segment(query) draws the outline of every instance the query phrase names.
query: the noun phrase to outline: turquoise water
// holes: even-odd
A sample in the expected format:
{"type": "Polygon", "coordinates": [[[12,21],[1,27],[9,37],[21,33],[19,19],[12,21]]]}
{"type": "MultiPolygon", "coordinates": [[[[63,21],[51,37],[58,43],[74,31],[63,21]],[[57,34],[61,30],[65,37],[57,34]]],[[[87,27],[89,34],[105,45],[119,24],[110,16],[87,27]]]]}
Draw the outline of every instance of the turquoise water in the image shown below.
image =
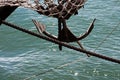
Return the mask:
{"type": "MultiPolygon", "coordinates": [[[[118,64],[107,61],[97,58],[93,57],[87,58],[87,56],[83,54],[64,47],[62,51],[59,51],[58,46],[58,45],[52,43],[29,35],[13,29],[8,27],[4,25],[3,25],[1,26],[0,27],[0,80],[23,80],[29,78],[28,80],[120,80],[120,64],[118,64]],[[48,69],[52,69],[50,72],[47,72],[43,74],[39,74],[45,71],[50,70],[48,69]]],[[[96,52],[116,59],[120,59],[120,25],[118,25],[120,22],[120,0],[98,0],[92,1],[94,0],[88,0],[86,4],[84,9],[79,10],[79,15],[71,17],[67,22],[67,23],[72,31],[73,32],[78,36],[84,32],[85,32],[89,25],[95,17],[97,19],[95,23],[95,27],[92,32],[88,37],[81,41],[84,46],[87,50],[94,51],[96,48],[117,25],[117,29],[113,31],[113,32],[96,51],[96,52]]],[[[38,32],[37,31],[34,25],[31,20],[31,19],[35,19],[43,23],[47,26],[47,31],[48,31],[53,34],[57,35],[57,20],[52,18],[44,17],[46,16],[39,15],[35,12],[31,10],[25,9],[20,7],[6,20],[21,26],[34,32],[38,32]]],[[[71,44],[77,46],[76,42],[71,44]]]]}

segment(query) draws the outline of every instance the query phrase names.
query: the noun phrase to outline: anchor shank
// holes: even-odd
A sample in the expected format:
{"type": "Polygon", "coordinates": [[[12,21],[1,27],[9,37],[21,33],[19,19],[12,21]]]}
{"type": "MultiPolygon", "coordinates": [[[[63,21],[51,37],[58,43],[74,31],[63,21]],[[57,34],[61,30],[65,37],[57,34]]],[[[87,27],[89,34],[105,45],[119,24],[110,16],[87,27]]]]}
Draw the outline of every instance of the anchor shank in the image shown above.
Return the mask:
{"type": "MultiPolygon", "coordinates": [[[[58,18],[58,40],[61,40],[62,36],[61,38],[61,31],[62,27],[61,22],[61,18],[58,18]]],[[[62,46],[60,44],[59,46],[59,50],[62,50],[62,46]]]]}

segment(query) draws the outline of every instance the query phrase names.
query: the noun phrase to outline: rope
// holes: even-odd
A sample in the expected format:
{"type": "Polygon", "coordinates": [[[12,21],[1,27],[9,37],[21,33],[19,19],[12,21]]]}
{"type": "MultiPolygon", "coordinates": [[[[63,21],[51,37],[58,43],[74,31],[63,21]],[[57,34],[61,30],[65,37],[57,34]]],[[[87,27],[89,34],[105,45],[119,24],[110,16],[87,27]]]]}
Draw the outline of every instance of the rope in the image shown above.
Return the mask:
{"type": "MultiPolygon", "coordinates": [[[[27,33],[33,36],[35,36],[39,38],[43,38],[42,39],[58,44],[59,44],[65,47],[78,51],[86,54],[86,53],[91,55],[92,56],[93,56],[106,60],[120,64],[120,60],[112,58],[102,55],[98,54],[94,52],[86,51],[88,50],[78,48],[70,45],[66,43],[56,40],[52,39],[53,38],[46,37],[42,35],[40,35],[38,34],[27,30],[13,24],[7,22],[3,20],[2,19],[2,23],[8,26],[16,29],[25,33],[27,33]]],[[[32,76],[25,79],[23,80],[27,80],[34,77],[45,74],[52,71],[56,69],[61,69],[62,68],[70,65],[78,62],[82,60],[80,59],[73,61],[59,66],[54,68],[48,69],[48,70],[38,74],[32,76]]]]}
{"type": "Polygon", "coordinates": [[[34,78],[41,75],[46,74],[46,73],[54,71],[54,70],[63,68],[71,65],[84,60],[88,58],[87,56],[86,58],[78,59],[74,61],[63,64],[54,68],[49,69],[43,72],[39,73],[35,75],[33,75],[22,80],[28,80],[32,78],[34,78]]]}
{"type": "Polygon", "coordinates": [[[107,38],[109,38],[112,33],[119,27],[120,23],[120,21],[112,30],[100,43],[95,49],[94,52],[107,40],[107,38]]]}
{"type": "MultiPolygon", "coordinates": [[[[56,69],[60,69],[68,66],[76,63],[83,60],[83,59],[87,59],[85,58],[81,59],[78,59],[74,61],[64,64],[61,65],[57,67],[49,69],[48,70],[41,73],[39,73],[36,75],[31,76],[24,79],[24,80],[28,80],[35,77],[45,74],[49,72],[51,72],[56,69]]],[[[120,23],[117,23],[119,24],[115,26],[112,30],[101,42],[95,49],[94,52],[106,41],[108,37],[110,37],[111,34],[119,27],[120,23]]]]}
{"type": "Polygon", "coordinates": [[[106,55],[102,55],[99,53],[97,53],[85,50],[86,49],[82,49],[68,44],[69,43],[62,42],[58,40],[53,39],[45,36],[41,35],[38,34],[27,30],[13,24],[7,22],[3,20],[2,19],[2,23],[8,26],[23,32],[26,33],[31,34],[29,35],[35,36],[42,39],[49,41],[53,43],[58,44],[73,50],[84,53],[85,55],[86,53],[92,56],[94,56],[102,59],[116,63],[120,64],[120,60],[119,59],[115,59],[110,57],[104,56],[106,55]]]}

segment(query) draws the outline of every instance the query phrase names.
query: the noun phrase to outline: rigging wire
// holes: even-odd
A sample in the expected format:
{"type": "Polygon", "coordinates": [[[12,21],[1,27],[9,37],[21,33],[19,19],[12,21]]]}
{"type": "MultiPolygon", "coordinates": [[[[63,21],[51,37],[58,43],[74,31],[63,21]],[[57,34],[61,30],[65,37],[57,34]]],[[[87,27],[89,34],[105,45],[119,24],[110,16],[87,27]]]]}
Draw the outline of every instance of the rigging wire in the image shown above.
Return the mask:
{"type": "Polygon", "coordinates": [[[15,25],[15,24],[10,23],[3,20],[2,19],[2,23],[8,26],[9,27],[16,29],[25,33],[30,34],[30,35],[35,36],[42,39],[49,41],[56,44],[59,44],[70,49],[80,52],[84,54],[87,54],[85,53],[92,55],[90,56],[95,56],[95,57],[103,59],[109,61],[120,64],[120,60],[119,59],[115,59],[104,55],[102,55],[99,53],[97,53],[83,49],[73,46],[64,42],[58,41],[60,40],[53,39],[49,37],[44,36],[30,31],[15,25]]]}
{"type": "Polygon", "coordinates": [[[51,68],[43,72],[39,73],[35,75],[33,75],[22,80],[30,80],[31,78],[35,78],[36,77],[47,73],[50,72],[54,71],[54,70],[63,68],[71,65],[84,60],[88,58],[87,56],[86,58],[82,58],[75,60],[71,62],[68,62],[64,64],[58,66],[54,68],[51,68]]]}
{"type": "MultiPolygon", "coordinates": [[[[98,54],[94,52],[89,51],[75,47],[67,44],[63,42],[57,41],[59,40],[54,40],[50,38],[40,35],[35,33],[22,28],[13,24],[7,22],[3,20],[2,19],[2,23],[9,26],[10,27],[14,28],[21,31],[29,34],[35,36],[39,38],[41,38],[54,43],[59,44],[60,44],[66,47],[80,52],[87,53],[93,56],[104,59],[110,61],[117,63],[119,63],[120,65],[120,60],[119,60],[112,58],[102,55],[98,54]]],[[[55,69],[59,69],[69,65],[75,63],[79,61],[81,61],[81,59],[77,60],[76,60],[69,63],[64,64],[54,68],[52,68],[44,72],[40,73],[36,75],[31,76],[31,77],[35,77],[46,73],[49,72],[53,71],[55,69]]],[[[26,80],[31,79],[29,78],[25,78],[27,79],[23,79],[26,80]]]]}
{"type": "Polygon", "coordinates": [[[115,26],[114,27],[110,33],[108,33],[108,34],[100,43],[95,49],[94,52],[96,52],[96,51],[107,39],[108,38],[109,38],[116,29],[120,26],[120,22],[115,26]]]}
{"type": "MultiPolygon", "coordinates": [[[[39,73],[35,75],[25,78],[24,80],[28,80],[35,77],[45,74],[49,72],[51,72],[56,69],[60,69],[71,65],[83,60],[87,59],[87,56],[86,58],[78,59],[71,62],[66,63],[54,68],[48,69],[48,70],[41,73],[39,73]]],[[[106,38],[109,38],[115,30],[119,27],[120,23],[118,23],[112,30],[100,43],[95,49],[94,52],[108,39],[106,38]]]]}
{"type": "MultiPolygon", "coordinates": [[[[21,31],[32,35],[38,37],[52,42],[58,44],[60,44],[71,49],[85,53],[87,53],[93,56],[95,56],[106,60],[118,63],[120,63],[120,60],[114,59],[109,57],[94,53],[95,52],[86,51],[86,50],[75,47],[62,42],[60,42],[56,40],[54,40],[50,38],[40,35],[35,33],[22,28],[13,24],[7,22],[3,20],[2,19],[2,23],[9,26],[10,27],[14,28],[21,31]]],[[[69,65],[75,63],[79,61],[81,61],[81,59],[77,60],[76,60],[69,63],[64,64],[54,68],[48,69],[47,71],[40,73],[36,75],[34,75],[23,80],[29,80],[30,78],[38,76],[46,73],[49,72],[53,71],[55,69],[59,69],[69,65]]]]}
{"type": "MultiPolygon", "coordinates": [[[[28,80],[35,77],[39,76],[43,74],[45,74],[49,72],[51,72],[56,69],[60,69],[68,66],[74,64],[87,58],[88,57],[82,59],[78,59],[71,62],[63,64],[57,67],[49,69],[48,70],[41,73],[39,73],[35,75],[25,78],[24,80],[28,80]]],[[[109,36],[112,35],[113,32],[119,27],[120,23],[118,23],[112,30],[100,43],[95,49],[94,52],[107,40],[107,38],[111,37],[109,36]]]]}
{"type": "MultiPolygon", "coordinates": [[[[41,73],[39,73],[37,74],[24,79],[25,80],[30,80],[28,79],[32,78],[45,74],[49,72],[51,72],[56,69],[60,69],[65,67],[76,63],[85,59],[87,58],[82,58],[84,59],[78,59],[74,61],[63,64],[54,68],[49,69],[41,73]]],[[[118,25],[114,27],[112,31],[105,37],[95,49],[94,52],[106,41],[109,36],[110,38],[110,36],[117,28],[118,26],[119,28],[120,22],[118,25]]]]}
{"type": "Polygon", "coordinates": [[[1,22],[9,27],[13,28],[28,34],[34,36],[35,36],[42,39],[49,41],[56,44],[59,44],[70,49],[80,52],[84,54],[86,54],[86,53],[91,55],[92,56],[96,57],[109,61],[120,64],[120,60],[118,59],[114,59],[114,58],[103,55],[102,55],[99,53],[97,53],[83,49],[76,47],[64,42],[58,41],[60,40],[53,39],[49,37],[44,36],[33,32],[26,29],[22,28],[21,27],[11,23],[7,22],[3,20],[1,22]]]}

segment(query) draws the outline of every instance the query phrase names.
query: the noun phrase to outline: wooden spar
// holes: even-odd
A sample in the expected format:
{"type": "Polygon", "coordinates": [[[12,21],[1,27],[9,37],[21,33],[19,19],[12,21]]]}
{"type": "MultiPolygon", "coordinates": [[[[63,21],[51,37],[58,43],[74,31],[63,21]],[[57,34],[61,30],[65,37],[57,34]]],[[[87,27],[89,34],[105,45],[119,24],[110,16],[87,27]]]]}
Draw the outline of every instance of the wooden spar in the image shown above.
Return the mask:
{"type": "Polygon", "coordinates": [[[108,57],[94,52],[88,51],[84,49],[78,48],[74,46],[72,46],[64,42],[62,42],[58,40],[54,39],[41,35],[38,34],[27,30],[13,24],[7,22],[3,20],[2,19],[2,23],[8,26],[23,32],[26,33],[27,33],[33,36],[46,40],[51,42],[57,44],[61,45],[70,49],[77,50],[75,51],[81,52],[85,54],[87,53],[88,54],[92,56],[94,56],[102,59],[116,63],[120,64],[120,60],[108,57]]]}
{"type": "MultiPolygon", "coordinates": [[[[4,7],[0,7],[0,18],[1,20],[5,20],[17,7],[18,6],[2,6],[4,7]]],[[[0,20],[0,24],[1,26],[1,22],[0,20]]]]}

